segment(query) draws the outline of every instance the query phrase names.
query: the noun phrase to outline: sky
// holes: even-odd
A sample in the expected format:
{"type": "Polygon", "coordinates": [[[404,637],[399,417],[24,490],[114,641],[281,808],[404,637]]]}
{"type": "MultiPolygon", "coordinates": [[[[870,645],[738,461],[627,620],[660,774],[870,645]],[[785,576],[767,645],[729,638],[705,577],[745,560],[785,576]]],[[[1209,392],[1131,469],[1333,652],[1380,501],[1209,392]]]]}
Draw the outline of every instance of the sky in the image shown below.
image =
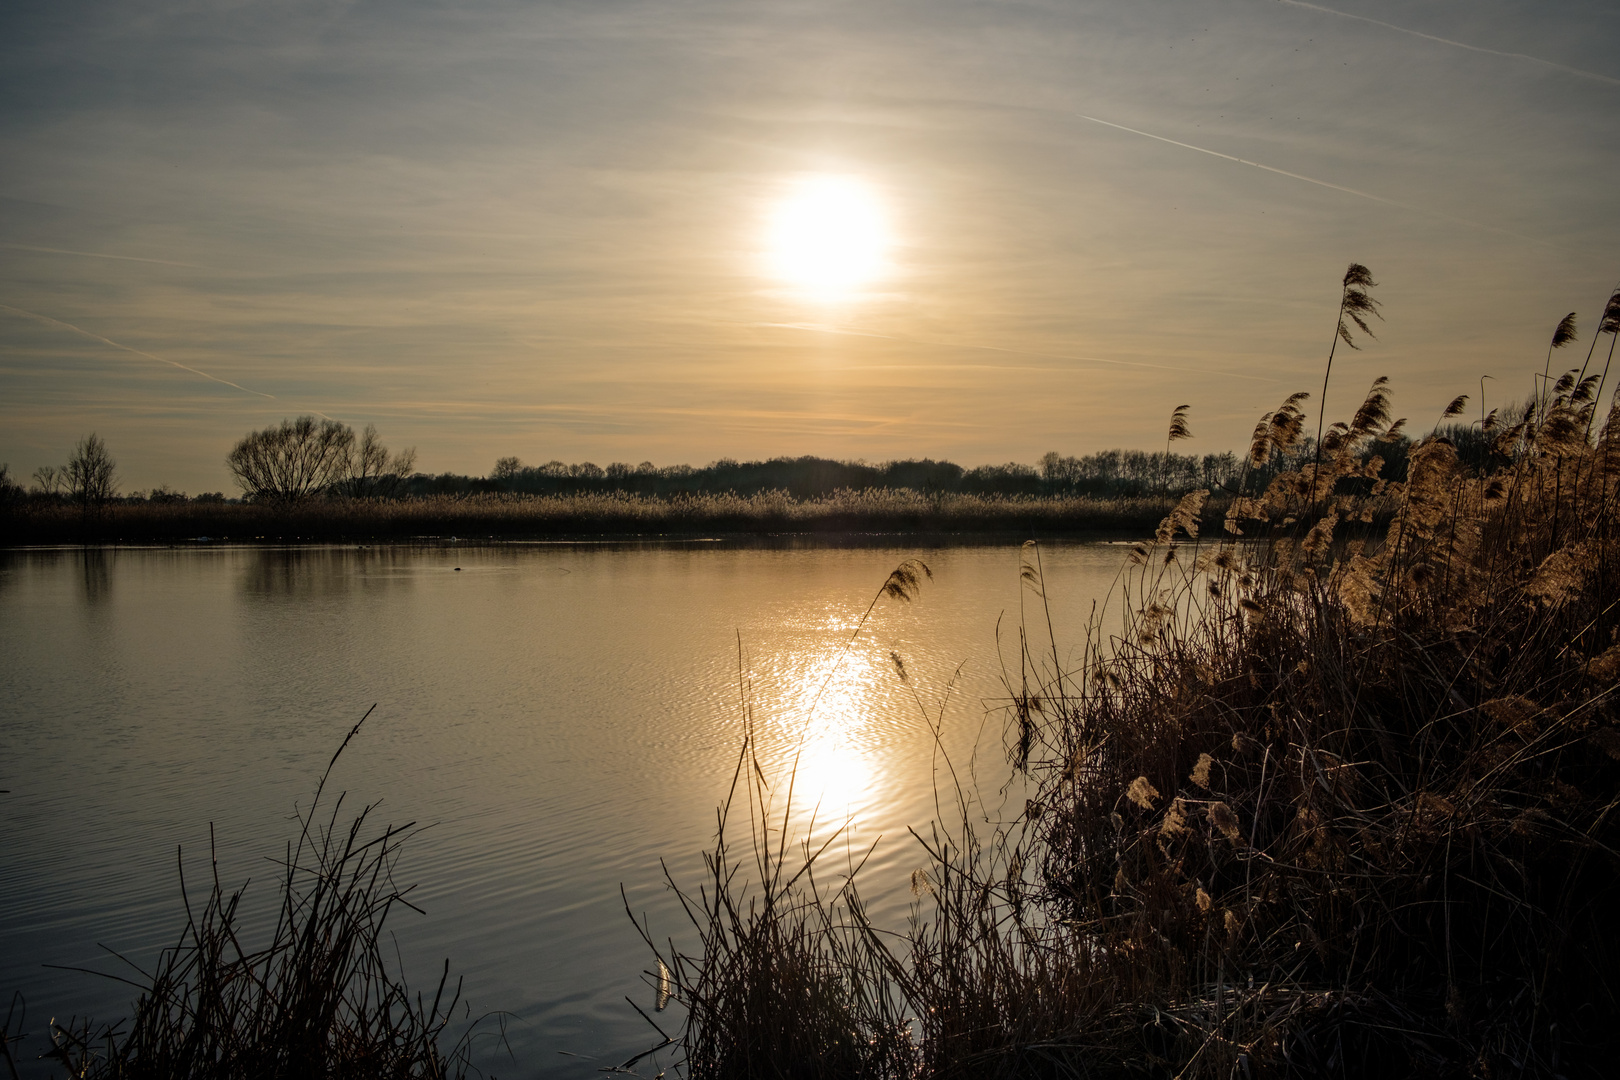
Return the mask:
{"type": "Polygon", "coordinates": [[[680,0],[281,2],[11,0],[0,8],[0,458],[17,478],[66,460],[78,438],[96,431],[117,459],[123,489],[232,490],[224,455],[247,432],[305,413],[376,427],[390,447],[416,446],[420,470],[486,474],[497,458],[671,464],[809,454],[845,459],[947,458],[970,466],[1119,447],[1161,449],[1172,408],[1191,404],[1189,453],[1241,449],[1257,417],[1297,389],[1318,397],[1346,265],[1370,267],[1385,320],[1335,357],[1328,418],[1348,414],[1376,375],[1392,377],[1397,412],[1423,430],[1458,393],[1491,407],[1528,396],[1559,318],[1577,310],[1582,342],[1557,358],[1579,365],[1620,264],[1620,5],[1594,0],[1027,0],[680,0]],[[886,239],[877,275],[835,293],[785,280],[771,245],[785,200],[827,177],[858,191],[886,239]]]}

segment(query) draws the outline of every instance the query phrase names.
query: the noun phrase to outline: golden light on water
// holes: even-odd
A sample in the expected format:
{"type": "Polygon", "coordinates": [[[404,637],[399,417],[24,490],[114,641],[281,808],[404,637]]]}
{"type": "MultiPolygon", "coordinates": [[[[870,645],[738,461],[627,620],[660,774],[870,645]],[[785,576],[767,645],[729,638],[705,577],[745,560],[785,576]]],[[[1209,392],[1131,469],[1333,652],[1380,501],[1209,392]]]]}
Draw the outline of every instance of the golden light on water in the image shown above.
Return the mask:
{"type": "Polygon", "coordinates": [[[875,191],[866,183],[852,176],[818,175],[799,179],[775,207],[768,222],[766,265],[771,276],[803,293],[822,299],[850,299],[890,271],[889,255],[892,239],[886,212],[875,191]]]}
{"type": "Polygon", "coordinates": [[[815,813],[819,821],[838,824],[855,815],[868,798],[873,776],[872,763],[861,745],[875,705],[873,681],[850,657],[835,670],[818,671],[803,683],[808,690],[825,680],[825,686],[798,755],[795,797],[803,813],[815,813]]]}
{"type": "Polygon", "coordinates": [[[854,822],[873,799],[873,786],[881,779],[872,726],[883,701],[878,682],[883,670],[859,653],[844,655],[839,649],[793,657],[788,694],[780,702],[784,715],[795,718],[776,733],[779,740],[767,752],[775,813],[786,811],[795,828],[821,835],[854,822]],[[792,806],[776,800],[788,798],[790,783],[792,806]]]}

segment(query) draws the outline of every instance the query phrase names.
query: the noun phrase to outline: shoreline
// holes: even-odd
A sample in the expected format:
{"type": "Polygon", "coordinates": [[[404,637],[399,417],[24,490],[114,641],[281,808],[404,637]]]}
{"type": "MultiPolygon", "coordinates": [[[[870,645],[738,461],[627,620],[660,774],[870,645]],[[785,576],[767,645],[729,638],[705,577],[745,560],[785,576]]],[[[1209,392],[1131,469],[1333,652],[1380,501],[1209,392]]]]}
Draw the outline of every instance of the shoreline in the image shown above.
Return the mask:
{"type": "Polygon", "coordinates": [[[728,493],[669,499],[629,495],[424,497],[396,500],[321,500],[287,506],[246,503],[111,503],[91,511],[66,503],[17,506],[0,519],[0,548],[233,544],[499,543],[726,542],[877,544],[898,539],[940,543],[1001,543],[1028,540],[1135,540],[1150,536],[1178,502],[1175,495],[1104,500],[1079,496],[973,496],[921,493],[905,489],[871,489],[802,500],[780,493],[740,496],[728,493]]]}
{"type": "Polygon", "coordinates": [[[1152,538],[1150,533],[1087,531],[1029,533],[1012,531],[866,530],[840,531],[695,533],[615,533],[544,536],[455,536],[423,535],[376,538],[254,537],[188,537],[144,540],[114,538],[84,542],[0,543],[0,553],[50,553],[54,552],[237,549],[309,549],[364,550],[375,548],[438,548],[553,547],[652,548],[701,546],[725,549],[889,548],[914,544],[932,548],[1002,546],[1034,540],[1042,543],[1128,545],[1152,538]]]}

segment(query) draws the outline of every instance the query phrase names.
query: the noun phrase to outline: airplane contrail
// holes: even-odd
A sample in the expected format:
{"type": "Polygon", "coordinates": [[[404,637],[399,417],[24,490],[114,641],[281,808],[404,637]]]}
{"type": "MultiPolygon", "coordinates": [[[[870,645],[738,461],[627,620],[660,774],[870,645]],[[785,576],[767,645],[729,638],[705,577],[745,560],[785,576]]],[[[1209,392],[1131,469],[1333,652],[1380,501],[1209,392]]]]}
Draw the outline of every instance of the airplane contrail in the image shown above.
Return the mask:
{"type": "Polygon", "coordinates": [[[0,243],[0,247],[16,250],[123,261],[127,261],[225,272],[216,268],[185,262],[152,258],[73,250],[13,243],[0,243]]]}
{"type": "Polygon", "coordinates": [[[992,352],[1010,355],[1072,362],[1076,361],[1184,373],[1215,375],[1252,381],[1277,382],[1274,378],[1255,376],[1210,369],[1157,364],[1146,362],[1048,353],[1019,349],[953,342],[936,342],[810,323],[775,323],[765,322],[752,325],[842,336],[865,337],[936,348],[961,349],[992,352]]]}
{"type": "Polygon", "coordinates": [[[158,356],[117,342],[58,319],[6,305],[0,303],[0,310],[66,329],[114,348],[181,369],[209,380],[241,391],[275,401],[275,395],[254,390],[181,363],[158,356]]]}
{"type": "Polygon", "coordinates": [[[1531,62],[1553,68],[1582,77],[1614,85],[1620,85],[1620,79],[1527,54],[1498,50],[1446,38],[1360,15],[1345,12],[1300,0],[1278,0],[1278,2],[1344,18],[1363,22],[1439,43],[1475,52],[1531,62]]]}
{"type": "MultiPolygon", "coordinates": [[[[1214,150],[1179,141],[1084,114],[1075,114],[1084,120],[1172,145],[1369,200],[1413,212],[1427,215],[1468,227],[1491,231],[1557,250],[1557,246],[1547,241],[1498,227],[1453,216],[1424,207],[1403,202],[1357,189],[1285,170],[1214,150]]],[[[1281,0],[1281,2],[1296,2],[1296,0],[1281,0]]]]}

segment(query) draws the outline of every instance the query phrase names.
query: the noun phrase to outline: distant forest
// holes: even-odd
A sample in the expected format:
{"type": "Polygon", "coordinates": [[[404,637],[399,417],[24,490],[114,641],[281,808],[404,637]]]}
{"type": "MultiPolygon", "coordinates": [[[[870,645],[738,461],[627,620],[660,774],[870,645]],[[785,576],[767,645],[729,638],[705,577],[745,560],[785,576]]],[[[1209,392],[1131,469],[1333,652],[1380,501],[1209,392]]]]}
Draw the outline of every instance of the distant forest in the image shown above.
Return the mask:
{"type": "Polygon", "coordinates": [[[730,492],[743,496],[780,490],[800,499],[824,497],[840,490],[905,489],[925,493],[1033,496],[1063,494],[1128,497],[1235,483],[1241,463],[1233,453],[1205,456],[1112,450],[1076,458],[1048,452],[1037,465],[1010,463],[969,468],[944,460],[912,459],[873,464],[808,456],[743,462],[725,458],[704,466],[613,463],[603,467],[590,462],[527,465],[514,457],[502,458],[487,477],[416,474],[406,479],[402,494],[512,493],[546,495],[617,492],[657,496],[730,492]]]}
{"type": "MultiPolygon", "coordinates": [[[[552,495],[619,492],[665,497],[729,492],[744,496],[780,491],[800,499],[821,498],[839,491],[882,489],[995,496],[1078,496],[1125,498],[1180,493],[1196,488],[1236,491],[1241,482],[1248,491],[1263,490],[1273,475],[1311,457],[1315,441],[1306,438],[1300,448],[1244,473],[1244,459],[1231,452],[1199,455],[1114,449],[1077,457],[1046,453],[1035,466],[1016,462],[967,468],[946,460],[910,459],[873,464],[808,456],[741,462],[725,458],[704,466],[613,463],[603,467],[590,462],[528,465],[513,457],[501,458],[487,477],[417,473],[404,480],[402,495],[497,493],[552,495]]],[[[1385,461],[1384,478],[1403,480],[1409,439],[1400,437],[1376,448],[1385,461]]],[[[1466,462],[1484,455],[1478,434],[1460,425],[1441,432],[1454,440],[1466,462]]]]}
{"type": "MultiPolygon", "coordinates": [[[[1077,457],[1048,452],[1034,465],[1013,462],[967,468],[949,461],[926,458],[873,463],[806,456],[753,461],[722,459],[703,466],[612,463],[604,467],[591,462],[526,464],[516,457],[501,457],[487,476],[406,472],[410,455],[397,455],[393,475],[310,484],[308,494],[322,500],[367,495],[386,499],[480,495],[551,496],[621,494],[655,498],[732,494],[747,497],[778,492],[799,500],[822,499],[837,493],[882,490],[1013,498],[1078,497],[1107,500],[1177,495],[1198,488],[1229,493],[1262,491],[1274,475],[1310,459],[1315,443],[1307,436],[1299,446],[1260,465],[1230,452],[1200,455],[1113,449],[1077,457]]],[[[36,470],[30,490],[0,469],[0,501],[84,502],[70,466],[36,470]]],[[[251,492],[239,498],[219,491],[190,496],[166,486],[120,493],[109,471],[105,491],[91,501],[102,503],[230,503],[262,501],[251,492]]],[[[1486,447],[1476,427],[1449,425],[1438,431],[1454,442],[1465,465],[1483,467],[1486,447]]],[[[1404,480],[1410,438],[1401,436],[1377,446],[1385,480],[1404,480]]]]}

